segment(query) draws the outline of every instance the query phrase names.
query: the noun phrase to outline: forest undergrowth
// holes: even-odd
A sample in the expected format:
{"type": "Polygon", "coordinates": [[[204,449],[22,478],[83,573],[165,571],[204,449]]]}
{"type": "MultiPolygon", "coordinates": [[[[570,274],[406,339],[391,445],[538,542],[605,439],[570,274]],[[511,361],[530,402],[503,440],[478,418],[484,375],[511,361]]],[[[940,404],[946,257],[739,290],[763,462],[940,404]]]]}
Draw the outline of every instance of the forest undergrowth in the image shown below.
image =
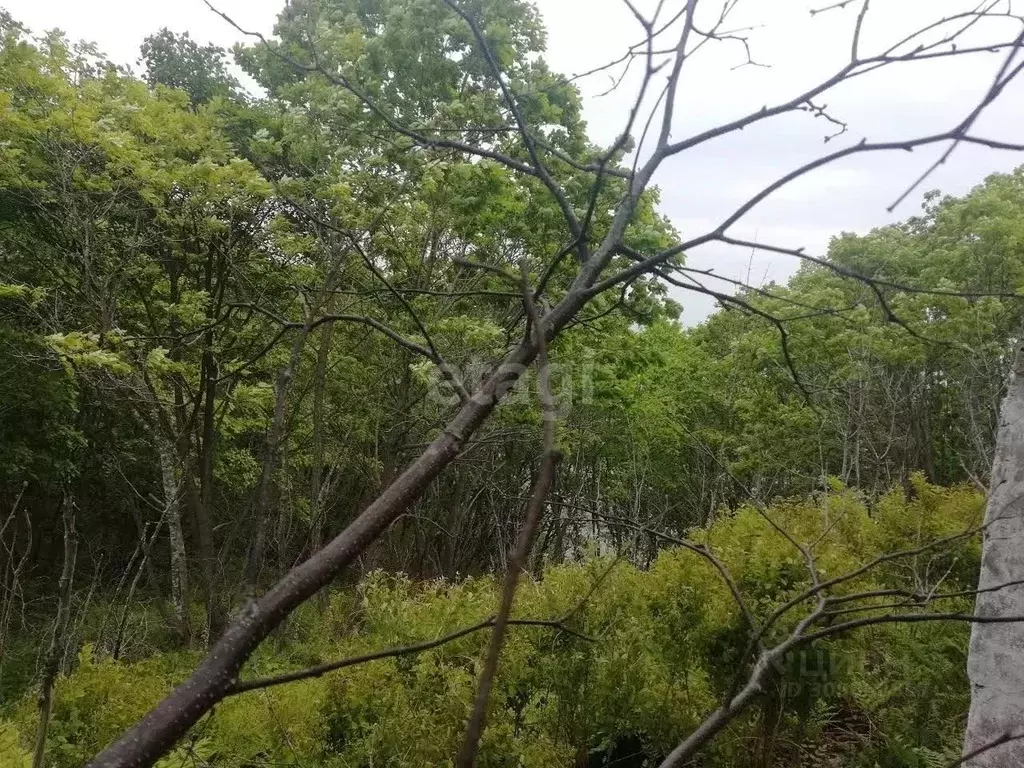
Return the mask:
{"type": "MultiPolygon", "coordinates": [[[[736,601],[709,561],[683,547],[667,547],[646,564],[638,556],[648,535],[642,530],[623,550],[545,569],[520,587],[514,616],[563,626],[513,626],[504,651],[480,758],[483,766],[645,766],[659,758],[716,707],[740,670],[748,632],[736,601]]],[[[969,695],[965,666],[969,627],[963,623],[924,622],[870,626],[789,653],[757,707],[735,722],[701,759],[705,766],[928,766],[945,764],[957,757],[969,695]]],[[[430,649],[360,664],[312,679],[240,693],[223,701],[160,766],[254,768],[277,766],[443,766],[458,747],[488,633],[482,629],[430,649]]],[[[872,501],[845,489],[761,508],[749,505],[723,515],[708,528],[694,530],[689,541],[706,545],[730,572],[750,611],[761,620],[810,584],[803,555],[773,527],[776,523],[813,551],[821,578],[839,577],[888,552],[911,551],[972,529],[983,514],[984,498],[972,488],[940,488],[915,478],[910,499],[902,488],[872,501]]],[[[175,633],[151,602],[133,608],[114,660],[112,618],[119,608],[96,597],[76,616],[77,642],[58,682],[47,751],[57,768],[76,768],[142,715],[193,668],[200,652],[179,649],[175,633]]],[[[488,619],[498,600],[493,578],[415,581],[401,574],[376,571],[357,584],[306,605],[251,661],[243,678],[262,679],[336,660],[432,640],[488,619]]],[[[977,537],[965,536],[931,551],[894,559],[835,589],[837,595],[900,589],[941,611],[971,610],[972,597],[939,597],[973,589],[980,555],[977,537]]],[[[26,747],[38,714],[29,688],[40,643],[24,637],[3,661],[4,704],[0,729],[0,764],[14,768],[30,765],[26,747]]],[[[782,635],[807,611],[796,611],[775,629],[782,635]]],[[[866,616],[871,605],[891,605],[892,597],[859,603],[866,616]]]]}

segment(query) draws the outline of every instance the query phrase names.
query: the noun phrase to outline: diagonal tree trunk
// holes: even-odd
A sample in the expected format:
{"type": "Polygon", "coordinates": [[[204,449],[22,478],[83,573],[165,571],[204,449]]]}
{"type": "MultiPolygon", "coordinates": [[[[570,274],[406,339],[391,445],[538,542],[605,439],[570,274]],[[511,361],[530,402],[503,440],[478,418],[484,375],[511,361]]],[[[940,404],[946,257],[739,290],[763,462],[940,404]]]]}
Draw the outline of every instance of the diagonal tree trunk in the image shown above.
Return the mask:
{"type": "MultiPolygon", "coordinates": [[[[1023,345],[1018,351],[1011,384],[1002,405],[996,450],[991,477],[978,590],[984,590],[1024,579],[1024,349],[1023,345]]],[[[1024,733],[1024,629],[1018,623],[974,623],[972,629],[968,666],[972,696],[963,754],[970,755],[1006,737],[1024,733]]],[[[984,616],[1024,616],[1024,587],[1018,585],[978,594],[975,613],[984,616]]],[[[975,768],[1016,768],[1024,764],[1024,742],[1018,740],[987,749],[964,763],[975,768]]]]}

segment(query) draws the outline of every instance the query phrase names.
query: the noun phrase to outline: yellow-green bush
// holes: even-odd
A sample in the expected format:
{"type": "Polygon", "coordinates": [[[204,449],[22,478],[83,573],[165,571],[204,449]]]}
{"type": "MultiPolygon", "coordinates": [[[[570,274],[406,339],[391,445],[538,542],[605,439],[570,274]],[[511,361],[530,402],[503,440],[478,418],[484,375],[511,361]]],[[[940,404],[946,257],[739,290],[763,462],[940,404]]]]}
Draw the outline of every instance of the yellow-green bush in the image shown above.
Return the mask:
{"type": "MultiPolygon", "coordinates": [[[[519,589],[516,611],[521,617],[561,618],[605,575],[600,587],[570,622],[593,643],[546,627],[513,627],[503,654],[480,758],[481,766],[572,766],[586,752],[592,765],[641,766],[670,750],[719,703],[738,671],[749,631],[728,589],[708,562],[684,548],[668,548],[646,569],[600,559],[554,567],[519,589]]],[[[956,751],[969,696],[964,671],[968,627],[923,623],[872,626],[790,656],[773,688],[706,751],[707,765],[749,765],[770,745],[777,765],[799,765],[815,752],[842,766],[924,766],[956,751]]],[[[280,764],[319,766],[432,766],[448,764],[459,747],[488,633],[479,632],[426,652],[347,668],[323,678],[244,694],[222,702],[163,765],[185,760],[227,768],[262,768],[280,764]]],[[[804,556],[773,527],[780,526],[813,551],[821,579],[838,576],[885,552],[912,549],[978,524],[984,501],[971,490],[934,488],[916,481],[913,501],[896,491],[870,505],[851,491],[720,514],[712,528],[689,533],[709,545],[729,568],[753,613],[760,619],[810,584],[804,556]]],[[[332,659],[433,638],[491,616],[498,600],[493,579],[416,583],[401,575],[373,573],[354,590],[335,593],[324,610],[308,604],[250,662],[245,676],[266,676],[332,659]]],[[[72,675],[59,681],[48,749],[55,768],[76,767],[133,722],[196,663],[195,653],[161,654],[130,664],[99,658],[86,646],[72,675]]],[[[882,588],[912,589],[941,582],[943,591],[970,589],[978,570],[978,541],[965,537],[950,545],[893,561],[835,589],[837,595],[882,588]]],[[[0,725],[0,758],[16,767],[34,729],[33,701],[26,699],[6,713],[14,725],[0,725]]],[[[969,599],[943,601],[942,610],[970,610],[969,599]]],[[[778,640],[801,614],[799,610],[768,636],[778,640]]]]}
{"type": "Polygon", "coordinates": [[[29,768],[31,761],[29,753],[22,747],[17,730],[14,725],[0,720],[0,766],[7,768],[29,768]]]}

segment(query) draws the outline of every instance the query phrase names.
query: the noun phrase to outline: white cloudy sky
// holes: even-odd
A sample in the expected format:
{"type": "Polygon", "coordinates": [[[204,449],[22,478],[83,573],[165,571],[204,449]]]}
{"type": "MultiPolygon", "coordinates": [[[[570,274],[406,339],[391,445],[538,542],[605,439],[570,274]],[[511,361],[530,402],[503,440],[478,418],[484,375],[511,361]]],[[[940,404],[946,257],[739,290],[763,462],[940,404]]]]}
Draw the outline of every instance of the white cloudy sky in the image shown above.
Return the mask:
{"type": "MultiPolygon", "coordinates": [[[[732,68],[744,60],[740,47],[723,45],[706,47],[682,81],[673,134],[677,138],[765,105],[788,100],[838,67],[849,54],[851,28],[859,3],[812,18],[807,9],[826,4],[827,0],[748,0],[740,5],[733,23],[758,26],[749,36],[755,59],[771,68],[732,68]]],[[[922,189],[890,215],[885,207],[939,155],[940,146],[916,151],[858,156],[820,170],[785,189],[755,209],[731,233],[763,242],[822,251],[831,235],[844,231],[863,231],[917,213],[922,189]]],[[[759,188],[823,151],[822,139],[831,126],[804,114],[778,119],[704,145],[665,164],[655,179],[663,194],[662,208],[686,236],[705,232],[759,188]]],[[[969,113],[1003,61],[1001,53],[891,67],[846,86],[824,99],[831,111],[851,126],[846,139],[892,140],[948,130],[969,113]]],[[[115,61],[134,62],[142,38],[163,26],[227,47],[241,36],[207,9],[201,0],[0,0],[13,16],[37,31],[59,26],[73,37],[93,40],[115,61]]],[[[549,61],[556,70],[576,74],[608,61],[638,39],[640,31],[621,0],[537,0],[549,28],[549,61]]],[[[924,23],[974,7],[973,0],[874,0],[863,31],[862,51],[877,51],[924,23]]],[[[1024,162],[1024,155],[963,146],[924,186],[956,194],[964,193],[990,173],[1009,170],[1024,162]]],[[[689,264],[753,282],[784,278],[796,268],[792,259],[710,246],[689,254],[689,264]]],[[[582,82],[591,134],[606,143],[619,133],[629,104],[630,80],[611,96],[597,97],[609,84],[606,75],[582,82]]],[[[1024,141],[1024,80],[1011,85],[978,122],[977,134],[1009,141],[1024,141]]],[[[220,0],[217,6],[248,28],[269,32],[283,0],[220,0]]],[[[1020,31],[1019,22],[1007,19],[978,30],[976,39],[1011,39],[1020,31]]],[[[705,297],[681,294],[687,322],[696,322],[713,308],[705,297]]],[[[703,0],[708,11],[721,6],[721,0],[703,0]]],[[[667,0],[666,8],[677,7],[681,0],[667,0]]],[[[657,3],[636,1],[641,8],[657,3]]]]}

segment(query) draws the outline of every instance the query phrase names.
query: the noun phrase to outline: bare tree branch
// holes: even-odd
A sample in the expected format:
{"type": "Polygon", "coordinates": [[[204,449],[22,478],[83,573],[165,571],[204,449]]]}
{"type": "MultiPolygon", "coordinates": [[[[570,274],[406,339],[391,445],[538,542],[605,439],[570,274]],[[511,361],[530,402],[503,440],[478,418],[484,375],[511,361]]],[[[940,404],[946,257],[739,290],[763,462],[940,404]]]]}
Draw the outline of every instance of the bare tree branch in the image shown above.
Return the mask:
{"type": "Polygon", "coordinates": [[[536,144],[516,97],[506,80],[506,78],[477,21],[454,0],[441,0],[450,8],[468,25],[497,82],[507,106],[513,115],[522,141],[528,153],[535,176],[543,183],[557,203],[567,223],[573,238],[580,263],[586,262],[588,256],[587,245],[585,241],[584,230],[566,197],[564,190],[551,176],[538,154],[536,144]]]}
{"type": "MultiPolygon", "coordinates": [[[[473,633],[495,626],[496,619],[490,618],[475,624],[451,632],[434,639],[359,655],[272,677],[241,681],[232,685],[225,695],[232,696],[251,691],[319,677],[334,671],[382,659],[413,655],[445,645],[473,633]]],[[[571,635],[583,640],[592,641],[592,639],[572,629],[565,624],[566,619],[549,620],[531,619],[508,619],[505,624],[512,626],[548,627],[571,635]]]]}
{"type": "Polygon", "coordinates": [[[1021,72],[1023,65],[1010,69],[1024,40],[1024,31],[1022,31],[1013,44],[996,76],[993,84],[985,96],[962,122],[952,131],[953,137],[950,145],[931,166],[908,187],[886,210],[891,213],[901,203],[942,165],[943,165],[963,141],[963,137],[967,136],[984,109],[992,103],[1009,83],[1021,72]]]}
{"type": "Polygon", "coordinates": [[[538,385],[542,408],[544,451],[541,466],[529,502],[517,545],[509,564],[503,588],[501,603],[494,625],[486,658],[478,683],[477,693],[461,749],[455,761],[456,768],[472,768],[486,719],[486,711],[518,585],[521,572],[525,570],[548,492],[554,480],[555,469],[561,457],[555,442],[556,410],[548,379],[549,373],[544,318],[539,315],[528,280],[527,264],[523,261],[521,265],[521,284],[524,306],[532,324],[538,351],[538,385]]]}

